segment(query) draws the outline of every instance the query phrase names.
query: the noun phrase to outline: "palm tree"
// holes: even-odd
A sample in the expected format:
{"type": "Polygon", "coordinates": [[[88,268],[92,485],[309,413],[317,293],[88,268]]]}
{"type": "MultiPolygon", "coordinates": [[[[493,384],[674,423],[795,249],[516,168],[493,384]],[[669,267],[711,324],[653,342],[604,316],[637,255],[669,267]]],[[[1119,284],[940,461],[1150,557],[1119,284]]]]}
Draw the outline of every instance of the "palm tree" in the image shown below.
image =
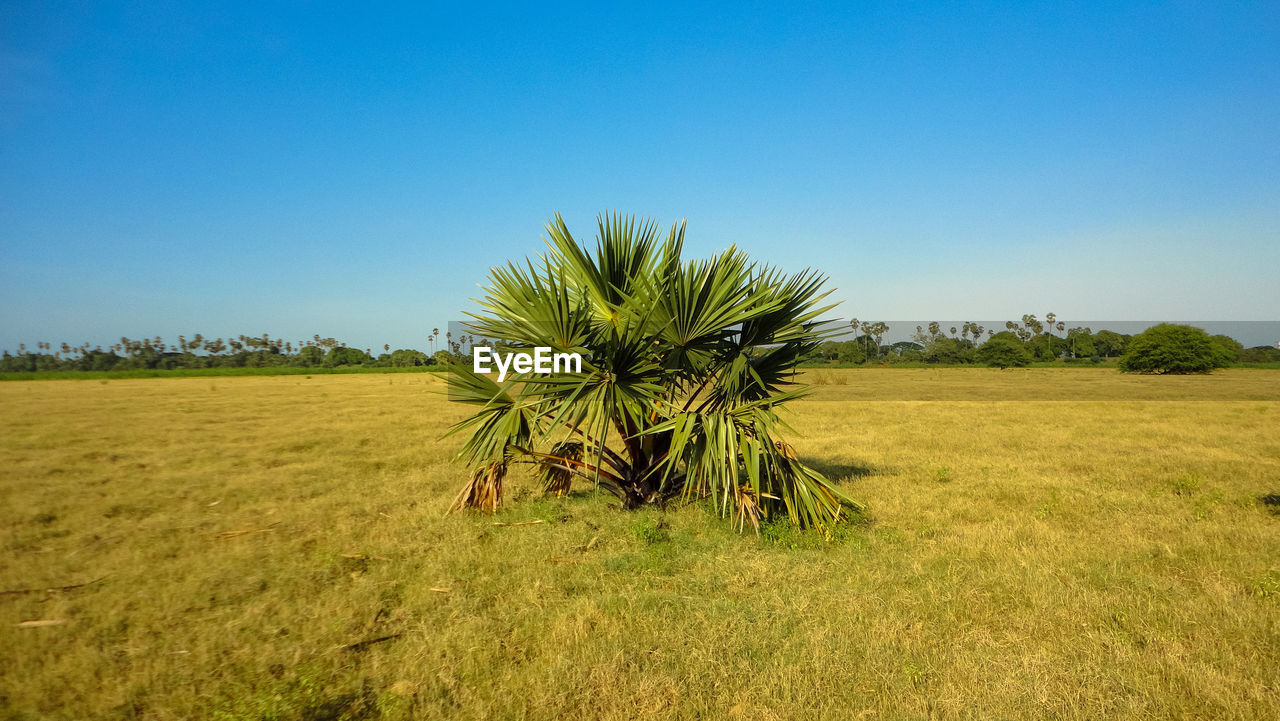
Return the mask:
{"type": "Polygon", "coordinates": [[[556,352],[581,354],[581,373],[515,374],[501,384],[462,365],[449,377],[451,397],[477,406],[477,412],[451,430],[472,432],[459,456],[471,466],[471,477],[452,507],[494,510],[501,502],[503,480],[514,462],[536,464],[546,491],[564,492],[575,478],[614,494],[625,508],[710,496],[721,515],[732,516],[738,528],[779,514],[800,525],[828,529],[857,505],[819,472],[802,463],[782,437],[777,408],[803,394],[788,378],[802,358],[835,333],[834,324],[817,318],[834,306],[822,305],[824,277],[812,270],[791,276],[752,262],[733,246],[710,259],[684,262],[681,258],[685,224],[673,225],[663,238],[655,223],[614,214],[600,217],[595,253],[578,244],[558,214],[546,225],[549,253],[536,260],[492,268],[481,309],[467,325],[474,334],[514,348],[549,346],[556,352]]]}
{"type": "Polygon", "coordinates": [[[878,358],[880,354],[880,347],[883,341],[883,337],[890,328],[884,321],[878,321],[870,325],[870,334],[874,337],[876,344],[876,354],[878,358]]]}
{"type": "Polygon", "coordinates": [[[1029,337],[1033,337],[1041,333],[1043,329],[1043,325],[1036,318],[1035,314],[1027,314],[1022,316],[1022,322],[1029,333],[1029,337]]]}
{"type": "Polygon", "coordinates": [[[864,321],[860,324],[864,346],[868,360],[872,360],[878,358],[880,354],[880,345],[883,335],[888,331],[888,325],[881,321],[874,322],[864,321]],[[873,350],[871,340],[875,340],[875,346],[873,350]]]}

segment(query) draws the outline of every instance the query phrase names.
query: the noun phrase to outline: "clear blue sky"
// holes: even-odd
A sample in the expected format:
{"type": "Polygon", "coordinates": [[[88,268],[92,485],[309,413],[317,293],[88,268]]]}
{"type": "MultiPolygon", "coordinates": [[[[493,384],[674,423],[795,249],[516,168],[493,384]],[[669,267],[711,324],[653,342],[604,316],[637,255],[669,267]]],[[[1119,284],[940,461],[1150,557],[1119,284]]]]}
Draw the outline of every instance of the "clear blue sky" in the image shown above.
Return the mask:
{"type": "Polygon", "coordinates": [[[1277,320],[1280,294],[1280,3],[889,3],[661,5],[408,3],[367,5],[172,3],[163,8],[110,3],[2,2],[0,6],[0,349],[43,340],[110,344],[121,336],[262,333],[294,339],[321,333],[358,346],[424,346],[428,330],[460,317],[490,266],[542,250],[541,225],[556,210],[588,238],[598,211],[615,208],[664,220],[689,219],[688,253],[704,255],[733,243],[787,270],[822,268],[844,302],[837,313],[864,319],[1009,318],[1052,310],[1070,318],[1277,320]]]}

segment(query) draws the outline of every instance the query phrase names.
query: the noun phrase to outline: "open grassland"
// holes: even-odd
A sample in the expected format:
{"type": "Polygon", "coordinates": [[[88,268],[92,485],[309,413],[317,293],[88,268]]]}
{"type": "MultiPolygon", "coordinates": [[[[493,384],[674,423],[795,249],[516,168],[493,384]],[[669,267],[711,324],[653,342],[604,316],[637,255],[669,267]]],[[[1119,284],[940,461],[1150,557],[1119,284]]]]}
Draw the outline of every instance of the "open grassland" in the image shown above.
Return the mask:
{"type": "Polygon", "coordinates": [[[416,366],[398,367],[364,366],[312,367],[288,366],[259,366],[255,367],[228,367],[108,370],[104,371],[64,370],[0,372],[0,381],[59,380],[77,380],[94,381],[120,379],[267,376],[295,375],[348,374],[429,373],[443,372],[444,368],[437,366],[416,366]]]}
{"type": "Polygon", "coordinates": [[[0,389],[0,718],[289,719],[619,719],[1280,718],[1280,514],[1280,372],[1231,371],[1193,378],[1126,378],[1109,369],[832,371],[789,415],[800,454],[869,505],[869,518],[827,542],[777,526],[740,537],[700,505],[625,514],[588,490],[563,499],[539,499],[522,473],[511,479],[507,509],[495,516],[443,515],[465,472],[449,461],[460,439],[439,437],[465,410],[444,400],[440,378],[425,374],[13,382],[0,389]],[[1019,397],[1015,388],[1043,388],[1046,400],[946,400],[1019,397]]]}

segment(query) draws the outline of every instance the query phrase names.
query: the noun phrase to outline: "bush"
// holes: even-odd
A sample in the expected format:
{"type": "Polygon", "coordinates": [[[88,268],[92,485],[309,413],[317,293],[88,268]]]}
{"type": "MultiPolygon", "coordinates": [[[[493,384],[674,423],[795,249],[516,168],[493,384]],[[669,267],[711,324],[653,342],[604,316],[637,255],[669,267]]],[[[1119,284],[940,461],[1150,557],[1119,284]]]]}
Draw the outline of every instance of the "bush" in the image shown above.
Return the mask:
{"type": "Polygon", "coordinates": [[[1245,350],[1242,344],[1228,336],[1219,334],[1211,336],[1211,340],[1221,348],[1229,362],[1237,362],[1240,358],[1241,353],[1245,350]]]}
{"type": "Polygon", "coordinates": [[[1190,326],[1165,323],[1154,326],[1133,337],[1118,364],[1122,372],[1161,374],[1209,373],[1214,369],[1227,366],[1230,362],[1228,351],[1201,329],[1190,326]]]}
{"type": "Polygon", "coordinates": [[[394,367],[405,367],[431,365],[432,359],[424,353],[420,351],[409,349],[398,349],[390,354],[388,358],[389,364],[394,367]]]}
{"type": "Polygon", "coordinates": [[[362,351],[354,348],[342,347],[333,347],[328,353],[325,358],[325,365],[329,367],[359,365],[372,360],[372,358],[362,351]]]}
{"type": "Polygon", "coordinates": [[[973,349],[968,341],[953,338],[941,337],[930,343],[923,353],[924,358],[928,363],[957,364],[971,362],[973,357],[973,349]]]}
{"type": "Polygon", "coordinates": [[[1017,367],[1024,367],[1030,364],[1032,356],[1020,342],[1006,338],[995,337],[980,346],[977,351],[977,360],[984,365],[1002,368],[1017,367]]]}
{"type": "Polygon", "coordinates": [[[1105,357],[1114,357],[1122,355],[1127,348],[1127,344],[1131,340],[1131,336],[1122,334],[1107,330],[1102,330],[1093,336],[1094,343],[1096,351],[1101,355],[1105,357]]]}
{"type": "Polygon", "coordinates": [[[1246,349],[1240,353],[1239,360],[1243,362],[1280,362],[1280,348],[1262,345],[1264,346],[1257,346],[1246,349]]]}
{"type": "Polygon", "coordinates": [[[458,354],[451,353],[446,350],[438,350],[431,357],[432,363],[438,365],[463,365],[467,362],[458,354]]]}
{"type": "Polygon", "coordinates": [[[323,348],[315,346],[302,346],[298,351],[295,357],[294,364],[303,367],[318,367],[324,365],[325,355],[323,348]]]}

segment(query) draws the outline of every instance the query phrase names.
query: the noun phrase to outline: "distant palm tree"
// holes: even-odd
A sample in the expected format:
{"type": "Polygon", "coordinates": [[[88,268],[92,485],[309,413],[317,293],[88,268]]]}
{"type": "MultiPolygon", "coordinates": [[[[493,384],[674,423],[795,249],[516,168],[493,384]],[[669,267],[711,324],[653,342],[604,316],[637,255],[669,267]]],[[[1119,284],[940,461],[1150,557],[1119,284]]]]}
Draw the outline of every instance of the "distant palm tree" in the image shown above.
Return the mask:
{"type": "Polygon", "coordinates": [[[1056,313],[1050,312],[1045,315],[1046,327],[1045,332],[1051,337],[1046,340],[1048,351],[1048,357],[1053,358],[1057,356],[1053,349],[1054,337],[1053,332],[1055,328],[1056,313]]]}

